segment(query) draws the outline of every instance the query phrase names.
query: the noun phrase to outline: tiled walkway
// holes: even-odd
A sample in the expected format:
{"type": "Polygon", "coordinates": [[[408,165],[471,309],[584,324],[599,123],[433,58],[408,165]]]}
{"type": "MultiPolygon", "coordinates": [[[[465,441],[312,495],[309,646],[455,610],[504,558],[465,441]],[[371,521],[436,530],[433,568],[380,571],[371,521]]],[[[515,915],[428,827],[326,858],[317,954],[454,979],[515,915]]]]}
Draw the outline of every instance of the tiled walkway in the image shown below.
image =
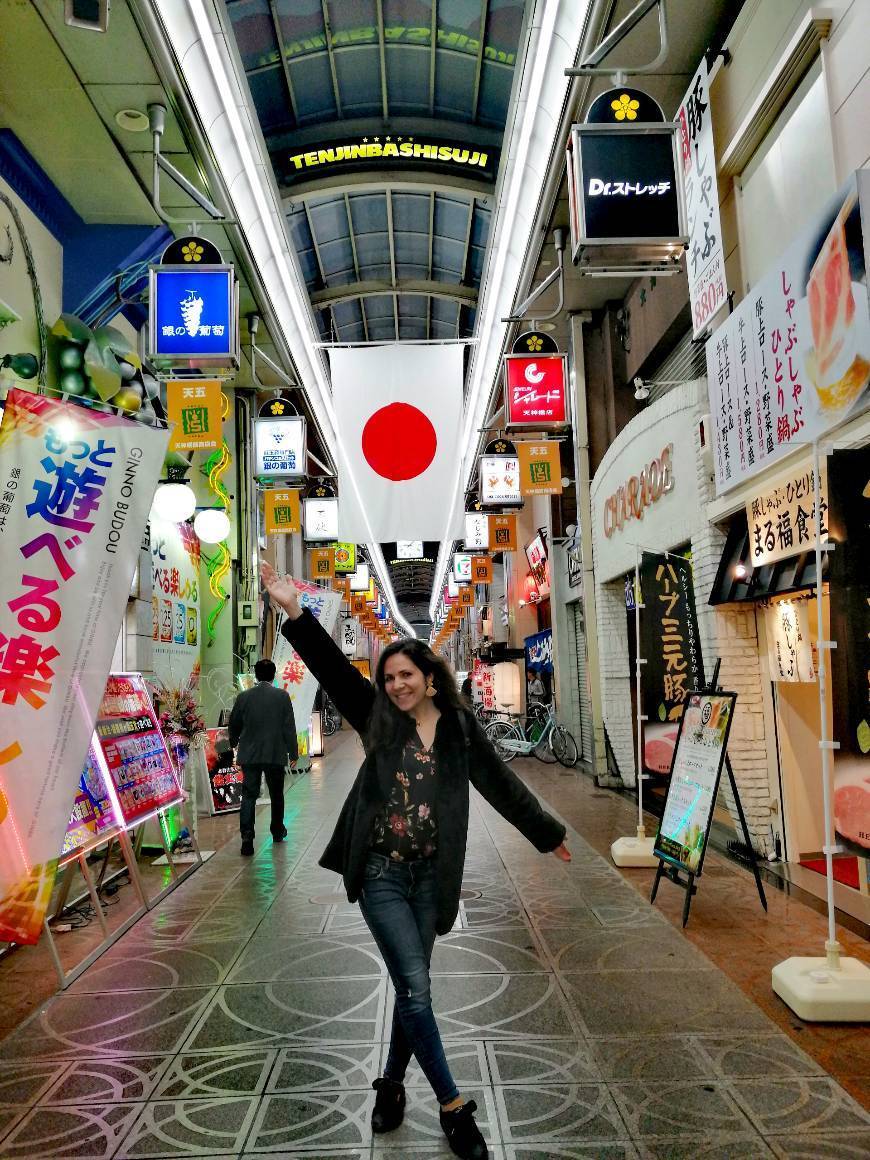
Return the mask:
{"type": "MultiPolygon", "coordinates": [[[[390,1016],[389,984],[357,909],[343,901],[337,878],[315,864],[361,754],[352,736],[343,733],[322,772],[299,780],[287,797],[288,843],[274,848],[262,823],[255,859],[242,862],[235,840],[134,928],[75,984],[0,1044],[0,1157],[306,1156],[310,1159],[447,1156],[431,1093],[414,1073],[405,1125],[373,1146],[368,1121],[390,1016]]],[[[568,831],[574,860],[569,866],[537,853],[478,798],[474,807],[463,904],[457,930],[437,943],[433,967],[433,1000],[463,1093],[476,1099],[494,1160],[594,1157],[759,1157],[854,1158],[870,1156],[870,1116],[576,832],[568,831]]],[[[577,782],[530,765],[524,768],[545,797],[577,803],[577,782]]]]}

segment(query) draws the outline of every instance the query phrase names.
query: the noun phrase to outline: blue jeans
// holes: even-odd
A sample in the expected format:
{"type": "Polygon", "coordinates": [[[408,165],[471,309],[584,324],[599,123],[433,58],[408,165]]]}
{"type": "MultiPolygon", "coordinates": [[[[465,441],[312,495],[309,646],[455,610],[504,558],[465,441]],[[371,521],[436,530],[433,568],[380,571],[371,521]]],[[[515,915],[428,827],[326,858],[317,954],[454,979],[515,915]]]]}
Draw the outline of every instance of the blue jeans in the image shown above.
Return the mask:
{"type": "Polygon", "coordinates": [[[434,941],[437,912],[437,885],[433,860],[427,859],[411,862],[394,862],[382,855],[370,851],[366,864],[364,885],[360,897],[360,909],[381,953],[395,989],[395,1000],[389,1054],[383,1075],[397,1082],[403,1081],[410,1058],[414,1053],[440,1104],[447,1104],[460,1095],[448,1066],[432,1009],[429,968],[434,941]]]}

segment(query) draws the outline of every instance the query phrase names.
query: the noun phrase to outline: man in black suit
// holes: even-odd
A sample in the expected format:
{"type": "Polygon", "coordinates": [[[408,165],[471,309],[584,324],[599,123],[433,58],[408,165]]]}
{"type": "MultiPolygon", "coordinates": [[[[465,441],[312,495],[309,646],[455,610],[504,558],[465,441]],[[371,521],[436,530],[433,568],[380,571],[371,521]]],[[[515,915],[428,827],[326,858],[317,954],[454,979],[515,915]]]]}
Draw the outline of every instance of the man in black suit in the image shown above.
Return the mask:
{"type": "Polygon", "coordinates": [[[265,775],[271,803],[271,831],[274,842],[281,842],[287,836],[283,821],[283,780],[288,759],[294,762],[299,755],[292,702],[288,694],[272,684],[277,669],[271,660],[259,660],[255,666],[256,686],[241,693],[234,703],[229,722],[229,739],[233,747],[238,746],[237,761],[243,772],[242,804],[240,814],[241,854],[248,857],[254,853],[255,809],[261,783],[261,773],[265,775]]]}

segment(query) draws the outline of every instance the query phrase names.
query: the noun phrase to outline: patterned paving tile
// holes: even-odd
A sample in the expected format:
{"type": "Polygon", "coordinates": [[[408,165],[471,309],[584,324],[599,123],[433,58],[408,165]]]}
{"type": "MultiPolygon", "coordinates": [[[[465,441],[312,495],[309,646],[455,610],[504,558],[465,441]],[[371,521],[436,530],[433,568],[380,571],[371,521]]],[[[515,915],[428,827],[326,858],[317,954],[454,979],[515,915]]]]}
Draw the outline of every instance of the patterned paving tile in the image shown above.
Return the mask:
{"type": "Polygon", "coordinates": [[[46,1062],[0,1064],[0,1106],[9,1104],[24,1105],[32,1104],[56,1081],[69,1065],[69,1062],[46,1062]]]}
{"type": "Polygon", "coordinates": [[[773,1153],[781,1160],[865,1160],[870,1154],[870,1131],[852,1131],[838,1135],[788,1135],[772,1137],[770,1143],[773,1153]]]}
{"type": "Polygon", "coordinates": [[[483,1039],[553,1036],[576,1036],[573,1017],[552,975],[543,974],[511,975],[489,974],[460,979],[455,977],[435,976],[432,980],[433,1006],[443,1037],[483,1039]]]}
{"type": "Polygon", "coordinates": [[[108,1105],[90,1104],[85,1107],[37,1107],[28,1112],[15,1129],[2,1141],[2,1154],[5,1160],[55,1160],[60,1157],[86,1157],[90,1160],[102,1160],[113,1155],[119,1143],[142,1110],[142,1104],[114,1104],[108,1105]]]}
{"type": "Polygon", "coordinates": [[[716,1074],[726,1078],[760,1077],[773,1078],[784,1078],[790,1076],[808,1076],[824,1074],[822,1067],[779,1032],[770,1035],[748,1037],[710,1036],[698,1037],[695,1043],[702,1054],[709,1059],[716,1074]]]}
{"type": "MultiPolygon", "coordinates": [[[[399,1128],[376,1143],[393,1151],[394,1159],[411,1153],[413,1149],[427,1145],[435,1150],[434,1155],[450,1156],[451,1153],[438,1118],[438,1104],[430,1090],[409,1093],[404,1122],[399,1128]]],[[[463,1097],[468,1100],[473,1099],[477,1105],[475,1119],[482,1134],[489,1145],[502,1143],[492,1088],[470,1087],[463,1091],[463,1097]]],[[[366,1119],[366,1130],[371,1133],[366,1119]]],[[[373,1098],[369,1104],[369,1115],[373,1098]]]]}
{"type": "Polygon", "coordinates": [[[638,928],[606,929],[586,927],[578,929],[568,926],[538,925],[543,942],[554,957],[557,968],[565,972],[594,970],[709,969],[711,965],[708,959],[692,947],[681,934],[669,927],[661,929],[658,924],[644,924],[638,928]]]}
{"type": "Polygon", "coordinates": [[[601,1075],[592,1046],[587,1041],[545,1040],[526,1039],[518,1043],[490,1042],[486,1044],[486,1053],[493,1085],[517,1084],[565,1084],[599,1079],[601,1075]]]}
{"type": "Polygon", "coordinates": [[[737,1081],[729,1084],[735,1099],[765,1136],[776,1133],[847,1132],[870,1129],[870,1116],[831,1079],[814,1077],[768,1080],[756,1078],[751,1081],[737,1081]]]}
{"type": "Polygon", "coordinates": [[[643,1160],[770,1160],[775,1155],[757,1135],[730,1135],[716,1138],[705,1137],[638,1142],[639,1153],[643,1160]]]}
{"type": "Polygon", "coordinates": [[[229,974],[229,982],[245,982],[348,977],[386,977],[386,971],[375,943],[368,936],[364,939],[336,934],[332,936],[300,934],[267,940],[254,940],[229,974]]]}
{"type": "Polygon", "coordinates": [[[494,1089],[505,1141],[516,1142],[547,1142],[561,1140],[568,1143],[581,1139],[588,1143],[624,1139],[628,1135],[616,1105],[606,1086],[600,1082],[570,1085],[532,1086],[505,1086],[494,1089]]]}
{"type": "Polygon", "coordinates": [[[372,1092],[352,1091],[324,1091],[318,1092],[267,1095],[260,1106],[247,1143],[248,1152],[278,1151],[286,1152],[299,1147],[323,1149],[334,1146],[365,1147],[372,1141],[369,1120],[374,1096],[372,1092]]]}
{"type": "Polygon", "coordinates": [[[0,1046],[0,1059],[56,1059],[107,1055],[124,1057],[137,1054],[169,1054],[179,1049],[183,1040],[213,995],[213,988],[177,988],[164,991],[125,992],[102,995],[98,1004],[89,996],[57,995],[49,1005],[5,1039],[0,1046]]]}
{"type": "Polygon", "coordinates": [[[265,1089],[267,1080],[276,1058],[275,1050],[258,1049],[233,1052],[214,1052],[180,1055],[174,1058],[157,1086],[152,1099],[177,1100],[193,1098],[261,1094],[265,1089]]]}
{"type": "Polygon", "coordinates": [[[341,980],[328,979],[222,986],[218,991],[200,1025],[185,1044],[186,1049],[202,1049],[241,1046],[262,1046],[286,1040],[341,1042],[371,1042],[378,1038],[383,1022],[386,985],[381,979],[341,980]]]}
{"type": "Polygon", "coordinates": [[[505,1149],[505,1160],[594,1160],[635,1160],[639,1155],[634,1145],[626,1140],[617,1142],[601,1142],[588,1144],[575,1142],[568,1144],[532,1144],[508,1145],[505,1149]]]}
{"type": "Polygon", "coordinates": [[[169,1064],[169,1056],[144,1056],[130,1059],[99,1058],[88,1060],[77,1060],[68,1066],[66,1071],[41,1099],[43,1105],[85,1105],[91,1102],[104,1104],[146,1100],[151,1096],[161,1076],[169,1064]]]}
{"type": "Polygon", "coordinates": [[[204,942],[200,944],[180,943],[134,947],[121,944],[103,956],[68,989],[68,994],[155,989],[194,986],[211,986],[223,981],[229,965],[239,953],[240,943],[238,939],[230,941],[204,942]]]}
{"type": "Polygon", "coordinates": [[[25,1105],[9,1106],[4,1106],[0,1105],[0,1141],[9,1132],[13,1125],[27,1114],[25,1105]]]}
{"type": "Polygon", "coordinates": [[[369,1089],[374,1078],[380,1073],[379,1064],[383,1045],[378,1043],[371,1046],[363,1044],[345,1044],[331,1045],[309,1044],[304,1046],[283,1048],[278,1051],[276,1064],[271,1073],[266,1090],[271,1093],[320,1090],[369,1089]]]}
{"type": "Polygon", "coordinates": [[[524,973],[546,971],[549,967],[542,948],[526,926],[516,926],[505,928],[482,929],[474,927],[460,933],[452,933],[436,940],[431,969],[431,974],[448,974],[469,975],[480,972],[524,973]]]}
{"type": "MultiPolygon", "coordinates": [[[[483,1042],[443,1040],[445,1055],[452,1074],[457,1085],[464,1094],[470,1087],[478,1087],[489,1083],[485,1046],[483,1042]]],[[[404,1081],[406,1088],[417,1088],[429,1092],[428,1081],[413,1056],[404,1081]]],[[[389,1050],[389,1044],[384,1042],[380,1067],[377,1074],[382,1074],[389,1050]]]]}
{"type": "Polygon", "coordinates": [[[589,1042],[603,1077],[616,1080],[636,1079],[657,1081],[670,1080],[683,1080],[688,1077],[716,1079],[716,1072],[711,1061],[699,1051],[692,1037],[658,1035],[598,1039],[589,1042]]]}
{"type": "Polygon", "coordinates": [[[525,913],[520,899],[510,896],[503,899],[482,897],[465,901],[464,906],[468,929],[498,929],[514,926],[521,926],[525,924],[525,913]]]}
{"type": "Polygon", "coordinates": [[[257,1100],[245,1098],[222,1098],[148,1103],[119,1151],[119,1158],[211,1155],[223,1153],[239,1154],[257,1107],[257,1100]]]}
{"type": "Polygon", "coordinates": [[[713,1137],[729,1134],[752,1134],[751,1126],[723,1084],[710,1083],[636,1081],[610,1083],[610,1089],[620,1109],[632,1139],[648,1138],[713,1137]]]}
{"type": "Polygon", "coordinates": [[[634,972],[628,987],[625,972],[588,972],[582,975],[565,975],[563,979],[572,1004],[578,1011],[591,1036],[641,1035],[667,1033],[677,1026],[686,1031],[704,1031],[712,1026],[725,1031],[770,1030],[769,1020],[716,969],[686,972],[680,975],[677,988],[673,971],[650,970],[634,972]]]}

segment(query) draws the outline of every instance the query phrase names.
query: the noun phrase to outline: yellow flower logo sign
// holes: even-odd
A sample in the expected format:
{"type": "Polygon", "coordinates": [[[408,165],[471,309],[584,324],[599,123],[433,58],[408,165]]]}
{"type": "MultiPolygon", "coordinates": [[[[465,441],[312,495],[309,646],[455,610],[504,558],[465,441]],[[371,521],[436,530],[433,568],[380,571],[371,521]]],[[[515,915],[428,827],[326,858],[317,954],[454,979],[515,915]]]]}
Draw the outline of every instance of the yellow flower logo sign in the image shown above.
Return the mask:
{"type": "Polygon", "coordinates": [[[616,99],[611,102],[611,107],[614,111],[614,116],[617,121],[627,120],[632,121],[637,118],[637,112],[639,108],[639,101],[635,99],[630,98],[627,93],[623,93],[616,99]]]}
{"type": "Polygon", "coordinates": [[[527,346],[530,352],[538,352],[542,350],[543,344],[543,340],[538,336],[532,336],[527,339],[527,346]]]}
{"type": "Polygon", "coordinates": [[[188,262],[200,262],[205,248],[195,242],[191,242],[184,245],[182,248],[183,261],[188,262]]]}

